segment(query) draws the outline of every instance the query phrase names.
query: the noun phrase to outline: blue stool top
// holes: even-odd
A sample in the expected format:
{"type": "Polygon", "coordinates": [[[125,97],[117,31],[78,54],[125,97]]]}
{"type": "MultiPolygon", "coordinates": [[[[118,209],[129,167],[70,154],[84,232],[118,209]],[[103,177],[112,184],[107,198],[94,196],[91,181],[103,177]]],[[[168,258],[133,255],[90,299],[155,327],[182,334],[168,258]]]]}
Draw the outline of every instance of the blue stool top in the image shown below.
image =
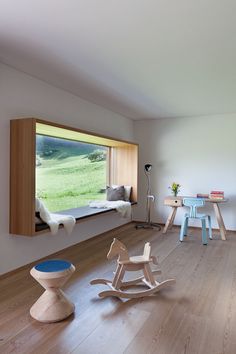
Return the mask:
{"type": "Polygon", "coordinates": [[[50,260],[44,261],[38,264],[34,267],[37,271],[46,272],[58,272],[63,271],[70,268],[71,267],[71,263],[67,261],[57,259],[59,260],[50,260]]]}

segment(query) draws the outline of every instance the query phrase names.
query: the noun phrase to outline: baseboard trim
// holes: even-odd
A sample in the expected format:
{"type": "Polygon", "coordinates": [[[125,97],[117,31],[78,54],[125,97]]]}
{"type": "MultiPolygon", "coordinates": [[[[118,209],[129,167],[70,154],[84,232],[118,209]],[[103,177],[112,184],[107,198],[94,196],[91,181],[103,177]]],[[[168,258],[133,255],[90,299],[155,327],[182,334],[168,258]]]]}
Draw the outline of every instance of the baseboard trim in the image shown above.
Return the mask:
{"type": "MultiPolygon", "coordinates": [[[[192,229],[201,229],[201,227],[199,226],[190,226],[187,228],[192,229]]],[[[136,220],[132,220],[133,223],[144,223],[145,221],[136,220]]],[[[173,224],[172,228],[179,228],[180,230],[181,225],[173,224]]],[[[236,230],[226,229],[226,231],[232,233],[236,233],[236,230]]],[[[220,232],[219,228],[212,228],[213,232],[214,231],[220,232]]],[[[164,227],[165,225],[165,223],[160,222],[156,222],[160,225],[164,227]]],[[[157,221],[152,221],[155,222],[157,221]]]]}
{"type": "Polygon", "coordinates": [[[85,244],[91,240],[97,238],[102,237],[106,234],[111,232],[112,231],[116,231],[124,227],[126,227],[130,224],[132,224],[132,221],[131,221],[127,223],[119,226],[112,229],[99,234],[94,236],[90,238],[77,243],[65,248],[61,249],[61,250],[41,258],[37,259],[36,260],[19,267],[12,270],[8,272],[4,273],[0,275],[0,281],[19,272],[19,271],[23,271],[28,268],[32,268],[37,262],[40,262],[46,260],[50,257],[59,257],[64,251],[72,249],[75,246],[81,243],[85,244]]]}

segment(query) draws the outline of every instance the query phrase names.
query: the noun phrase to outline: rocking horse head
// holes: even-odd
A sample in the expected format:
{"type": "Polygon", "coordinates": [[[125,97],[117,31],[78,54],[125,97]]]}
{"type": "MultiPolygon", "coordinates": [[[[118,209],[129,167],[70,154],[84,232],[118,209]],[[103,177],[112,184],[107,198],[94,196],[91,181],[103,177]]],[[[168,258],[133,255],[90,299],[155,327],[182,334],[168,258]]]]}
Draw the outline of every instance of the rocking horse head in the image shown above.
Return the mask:
{"type": "Polygon", "coordinates": [[[119,260],[129,260],[128,251],[124,244],[118,240],[119,239],[114,238],[112,244],[111,243],[110,249],[107,255],[107,258],[110,259],[114,258],[115,256],[119,256],[119,260]]]}

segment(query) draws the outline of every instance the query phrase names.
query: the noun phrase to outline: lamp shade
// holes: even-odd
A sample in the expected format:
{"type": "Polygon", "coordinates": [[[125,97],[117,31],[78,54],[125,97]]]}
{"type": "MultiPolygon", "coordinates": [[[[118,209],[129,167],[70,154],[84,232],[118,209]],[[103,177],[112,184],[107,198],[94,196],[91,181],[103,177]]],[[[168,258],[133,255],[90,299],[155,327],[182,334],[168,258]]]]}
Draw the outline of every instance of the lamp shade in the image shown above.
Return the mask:
{"type": "Polygon", "coordinates": [[[152,167],[152,165],[150,164],[145,164],[144,167],[145,171],[147,172],[151,171],[152,167]]]}

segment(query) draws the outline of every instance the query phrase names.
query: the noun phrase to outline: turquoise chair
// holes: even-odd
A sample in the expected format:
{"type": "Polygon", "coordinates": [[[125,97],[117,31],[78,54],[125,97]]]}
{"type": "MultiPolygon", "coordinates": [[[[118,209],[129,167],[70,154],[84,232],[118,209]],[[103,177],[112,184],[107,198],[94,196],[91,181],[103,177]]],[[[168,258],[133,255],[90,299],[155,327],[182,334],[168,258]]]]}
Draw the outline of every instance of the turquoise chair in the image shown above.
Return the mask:
{"type": "Polygon", "coordinates": [[[210,215],[202,214],[197,213],[197,209],[198,207],[202,207],[206,204],[204,199],[196,198],[184,198],[183,201],[183,205],[188,207],[190,208],[190,212],[185,214],[181,227],[180,234],[180,242],[182,242],[184,238],[184,236],[187,236],[188,223],[189,219],[200,219],[202,224],[202,241],[203,245],[207,245],[208,242],[207,237],[206,223],[206,219],[208,219],[209,231],[209,238],[212,239],[211,219],[210,215]]]}

